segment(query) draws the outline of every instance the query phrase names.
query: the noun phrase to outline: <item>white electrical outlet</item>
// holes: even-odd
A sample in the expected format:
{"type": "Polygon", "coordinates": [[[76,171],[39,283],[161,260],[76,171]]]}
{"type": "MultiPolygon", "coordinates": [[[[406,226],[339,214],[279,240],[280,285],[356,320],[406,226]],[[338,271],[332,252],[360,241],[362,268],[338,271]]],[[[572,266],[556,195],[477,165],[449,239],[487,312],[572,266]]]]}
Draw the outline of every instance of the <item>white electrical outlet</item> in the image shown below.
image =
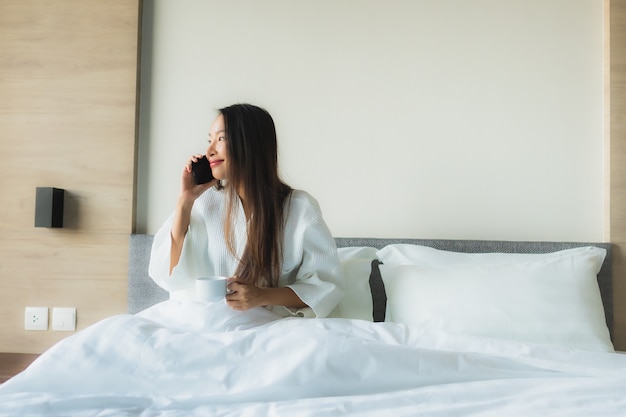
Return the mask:
{"type": "Polygon", "coordinates": [[[25,330],[35,330],[44,331],[48,329],[48,307],[25,307],[25,313],[24,326],[25,330]]]}
{"type": "Polygon", "coordinates": [[[54,307],[52,311],[52,331],[76,331],[76,308],[54,307]]]}

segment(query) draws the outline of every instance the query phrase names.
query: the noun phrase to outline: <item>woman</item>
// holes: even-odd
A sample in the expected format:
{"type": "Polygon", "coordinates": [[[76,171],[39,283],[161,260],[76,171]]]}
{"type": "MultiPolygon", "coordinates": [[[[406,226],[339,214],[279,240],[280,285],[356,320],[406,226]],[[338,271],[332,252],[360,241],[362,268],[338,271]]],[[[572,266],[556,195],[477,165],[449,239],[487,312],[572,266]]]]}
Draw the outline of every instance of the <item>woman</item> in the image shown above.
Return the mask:
{"type": "Polygon", "coordinates": [[[210,129],[207,155],[194,155],[187,162],[182,172],[181,189],[175,211],[155,235],[151,256],[150,275],[160,286],[169,291],[171,299],[193,299],[195,278],[205,276],[228,276],[230,293],[226,297],[227,304],[238,311],[263,306],[283,316],[325,317],[336,306],[342,295],[342,275],[334,240],[322,217],[318,204],[308,193],[291,188],[279,178],[277,164],[277,143],[274,123],[269,113],[263,109],[249,104],[237,104],[220,110],[210,129]],[[214,180],[197,186],[191,171],[191,164],[205,157],[209,160],[214,180]]]}

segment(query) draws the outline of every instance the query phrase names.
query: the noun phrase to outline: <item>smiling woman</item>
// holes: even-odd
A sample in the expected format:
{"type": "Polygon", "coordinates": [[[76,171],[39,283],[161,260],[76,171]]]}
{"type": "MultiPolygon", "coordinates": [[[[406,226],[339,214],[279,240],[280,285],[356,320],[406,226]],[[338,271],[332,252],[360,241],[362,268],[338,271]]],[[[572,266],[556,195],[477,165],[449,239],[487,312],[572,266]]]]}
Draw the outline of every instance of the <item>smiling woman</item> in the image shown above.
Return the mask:
{"type": "Polygon", "coordinates": [[[229,307],[238,310],[246,310],[264,305],[280,315],[325,316],[336,306],[342,294],[342,275],[333,238],[321,215],[317,201],[304,191],[294,190],[280,179],[278,174],[277,141],[274,122],[267,110],[248,104],[236,104],[222,109],[211,125],[206,155],[193,155],[182,170],[181,187],[175,211],[156,234],[150,268],[151,277],[177,299],[193,299],[195,295],[194,280],[204,276],[230,276],[228,287],[230,292],[226,297],[229,307]],[[195,183],[191,166],[203,158],[208,158],[214,179],[204,184],[195,183]]]}

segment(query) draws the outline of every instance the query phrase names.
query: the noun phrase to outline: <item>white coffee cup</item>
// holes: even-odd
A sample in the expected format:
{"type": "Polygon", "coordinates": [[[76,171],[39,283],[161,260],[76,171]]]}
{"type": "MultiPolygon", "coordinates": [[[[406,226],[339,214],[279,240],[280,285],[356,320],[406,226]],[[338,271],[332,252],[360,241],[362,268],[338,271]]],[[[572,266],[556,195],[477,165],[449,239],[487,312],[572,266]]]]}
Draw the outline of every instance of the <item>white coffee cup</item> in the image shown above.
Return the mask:
{"type": "Polygon", "coordinates": [[[215,276],[208,276],[206,277],[200,277],[195,279],[195,297],[196,301],[207,301],[211,302],[223,299],[227,292],[227,277],[215,276]]]}

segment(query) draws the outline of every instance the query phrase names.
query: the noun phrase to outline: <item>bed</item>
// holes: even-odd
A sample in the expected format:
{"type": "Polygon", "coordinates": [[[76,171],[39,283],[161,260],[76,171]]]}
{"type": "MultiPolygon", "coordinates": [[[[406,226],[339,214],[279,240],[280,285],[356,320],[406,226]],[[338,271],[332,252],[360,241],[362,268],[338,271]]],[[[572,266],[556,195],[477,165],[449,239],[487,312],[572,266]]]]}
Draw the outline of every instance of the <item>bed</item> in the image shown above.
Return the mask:
{"type": "Polygon", "coordinates": [[[127,313],[108,318],[61,341],[38,358],[28,369],[0,386],[0,415],[124,416],[381,416],[528,416],[533,415],[626,416],[626,355],[614,351],[611,342],[612,313],[611,244],[605,243],[336,238],[346,279],[346,295],[329,319],[280,318],[262,308],[236,313],[223,303],[175,302],[149,279],[147,273],[152,235],[131,235],[127,313]]]}

